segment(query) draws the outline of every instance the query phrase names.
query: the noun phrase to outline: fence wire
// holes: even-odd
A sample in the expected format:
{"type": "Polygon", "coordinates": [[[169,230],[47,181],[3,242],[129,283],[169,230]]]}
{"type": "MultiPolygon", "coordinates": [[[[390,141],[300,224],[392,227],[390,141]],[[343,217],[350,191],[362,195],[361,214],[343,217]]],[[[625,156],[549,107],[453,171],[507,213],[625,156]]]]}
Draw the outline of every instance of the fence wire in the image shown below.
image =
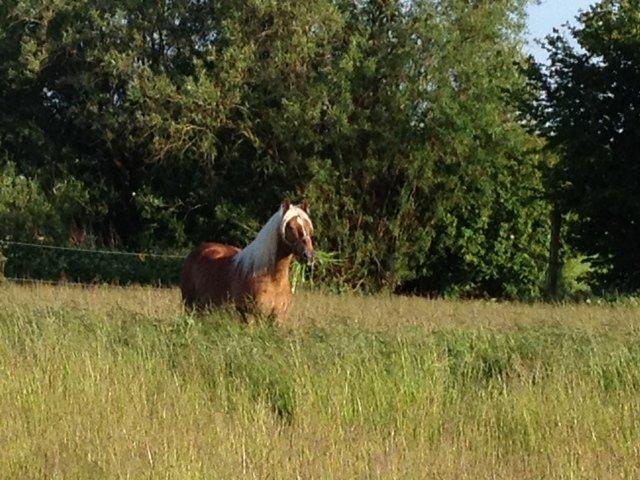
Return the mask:
{"type": "Polygon", "coordinates": [[[90,287],[97,287],[103,285],[110,285],[112,284],[100,283],[86,283],[63,280],[51,280],[37,279],[21,277],[4,277],[4,280],[14,283],[21,284],[33,284],[37,285],[41,284],[59,286],[67,286],[90,287]]]}
{"type": "Polygon", "coordinates": [[[82,248],[57,246],[40,244],[25,242],[21,242],[5,240],[0,240],[0,246],[7,245],[12,245],[63,251],[81,252],[86,253],[111,255],[134,256],[142,258],[146,257],[161,258],[173,258],[177,259],[181,258],[185,258],[185,255],[165,254],[138,252],[133,252],[109,250],[88,249],[82,248]]]}
{"type": "Polygon", "coordinates": [[[175,285],[173,269],[167,270],[168,265],[173,264],[175,260],[184,260],[186,255],[123,251],[61,246],[0,239],[0,278],[16,284],[38,284],[92,287],[103,285],[123,285],[131,283],[159,286],[175,285]],[[37,266],[18,255],[18,267],[8,268],[7,264],[12,264],[15,260],[13,250],[27,252],[28,249],[47,251],[69,252],[64,256],[79,259],[85,257],[88,261],[79,262],[72,260],[70,264],[64,262],[60,266],[56,263],[37,266]],[[6,258],[2,258],[2,249],[5,249],[6,258]],[[94,273],[94,269],[101,270],[99,274],[94,273]],[[49,269],[53,265],[53,273],[49,269]]]}

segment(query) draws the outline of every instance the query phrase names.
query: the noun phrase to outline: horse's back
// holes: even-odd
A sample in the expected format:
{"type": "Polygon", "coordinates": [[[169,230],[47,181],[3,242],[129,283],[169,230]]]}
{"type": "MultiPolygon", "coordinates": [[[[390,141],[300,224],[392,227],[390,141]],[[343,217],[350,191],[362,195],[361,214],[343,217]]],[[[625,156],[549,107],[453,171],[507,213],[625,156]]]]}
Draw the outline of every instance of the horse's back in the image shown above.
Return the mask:
{"type": "Polygon", "coordinates": [[[181,270],[181,290],[183,300],[188,307],[202,307],[207,305],[223,303],[230,293],[229,287],[233,270],[233,257],[241,250],[232,246],[215,243],[203,243],[191,252],[186,259],[181,270]]]}
{"type": "Polygon", "coordinates": [[[228,245],[216,243],[203,243],[192,252],[191,252],[190,256],[194,255],[198,257],[204,257],[213,260],[223,258],[228,258],[232,257],[240,251],[240,249],[236,247],[228,245]]]}

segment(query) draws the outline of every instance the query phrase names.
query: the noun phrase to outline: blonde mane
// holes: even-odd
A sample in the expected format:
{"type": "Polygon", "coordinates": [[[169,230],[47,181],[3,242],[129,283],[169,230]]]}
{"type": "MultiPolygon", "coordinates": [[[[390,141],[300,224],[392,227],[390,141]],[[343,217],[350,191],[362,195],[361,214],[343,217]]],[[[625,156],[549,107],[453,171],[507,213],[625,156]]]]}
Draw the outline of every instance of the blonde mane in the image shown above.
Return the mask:
{"type": "Polygon", "coordinates": [[[296,216],[308,221],[311,225],[311,221],[307,213],[300,207],[291,205],[285,213],[281,206],[261,229],[253,241],[233,257],[234,263],[244,275],[258,275],[271,271],[275,267],[278,243],[279,238],[284,238],[285,229],[288,222],[296,216]]]}

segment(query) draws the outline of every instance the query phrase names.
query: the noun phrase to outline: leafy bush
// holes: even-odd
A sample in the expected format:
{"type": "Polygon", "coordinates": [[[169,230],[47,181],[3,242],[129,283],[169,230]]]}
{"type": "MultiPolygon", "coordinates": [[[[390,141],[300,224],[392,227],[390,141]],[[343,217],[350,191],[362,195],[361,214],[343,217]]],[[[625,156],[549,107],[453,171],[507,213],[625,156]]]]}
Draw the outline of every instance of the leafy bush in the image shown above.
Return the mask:
{"type": "Polygon", "coordinates": [[[331,276],[331,272],[335,270],[335,266],[339,264],[340,260],[335,253],[316,250],[316,259],[313,266],[308,266],[296,261],[292,266],[291,280],[293,292],[300,286],[305,286],[313,288],[320,286],[324,286],[334,290],[340,290],[343,286],[340,282],[332,281],[331,276]]]}
{"type": "Polygon", "coordinates": [[[51,202],[47,199],[38,183],[34,180],[16,173],[15,164],[9,163],[0,168],[0,239],[11,239],[29,241],[39,238],[57,239],[65,231],[61,219],[51,202]]]}
{"type": "MultiPolygon", "coordinates": [[[[65,250],[50,248],[51,244],[64,247],[69,244],[73,232],[77,230],[76,219],[80,217],[90,196],[81,183],[71,177],[67,177],[53,185],[51,193],[47,194],[36,179],[17,174],[14,163],[7,163],[0,171],[0,274],[10,278],[29,278],[47,280],[66,280],[78,282],[97,282],[156,284],[176,284],[183,257],[167,258],[150,255],[124,255],[104,253],[91,253],[80,250],[65,250]]],[[[156,213],[161,206],[146,198],[146,205],[152,204],[156,209],[152,211],[149,205],[143,212],[156,213]]],[[[86,242],[75,247],[87,246],[95,250],[96,245],[88,238],[82,238],[86,242]]]]}
{"type": "Polygon", "coordinates": [[[593,267],[591,264],[590,259],[584,256],[570,257],[564,261],[560,275],[560,298],[583,298],[591,295],[592,292],[586,280],[593,271],[593,267]]]}

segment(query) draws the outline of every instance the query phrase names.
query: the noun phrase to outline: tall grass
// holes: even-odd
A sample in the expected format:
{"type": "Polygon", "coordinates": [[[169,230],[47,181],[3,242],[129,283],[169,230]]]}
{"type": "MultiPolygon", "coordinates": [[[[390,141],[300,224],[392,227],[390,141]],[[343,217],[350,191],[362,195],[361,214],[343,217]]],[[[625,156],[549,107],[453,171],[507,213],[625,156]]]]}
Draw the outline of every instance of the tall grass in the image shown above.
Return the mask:
{"type": "Polygon", "coordinates": [[[96,288],[96,289],[0,286],[0,461],[0,475],[5,478],[525,478],[640,478],[640,311],[637,307],[559,306],[433,301],[406,298],[339,296],[300,293],[290,323],[283,328],[261,323],[241,325],[231,312],[194,317],[181,312],[176,291],[139,288],[96,288]]]}

